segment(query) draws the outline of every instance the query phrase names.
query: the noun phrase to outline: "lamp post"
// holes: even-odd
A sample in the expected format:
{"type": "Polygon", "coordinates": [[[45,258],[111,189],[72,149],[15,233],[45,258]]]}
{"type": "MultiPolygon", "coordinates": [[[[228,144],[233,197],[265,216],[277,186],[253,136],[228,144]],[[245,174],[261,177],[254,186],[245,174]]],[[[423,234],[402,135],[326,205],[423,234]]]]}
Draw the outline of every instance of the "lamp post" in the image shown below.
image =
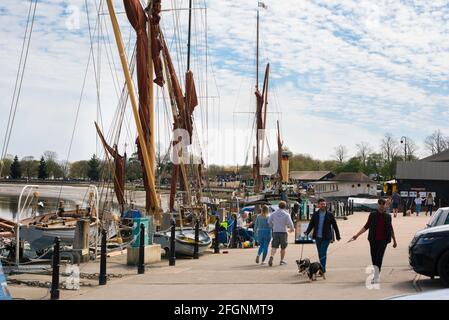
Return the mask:
{"type": "Polygon", "coordinates": [[[400,141],[402,145],[403,143],[404,145],[404,161],[407,161],[407,138],[404,136],[402,136],[400,141]]]}

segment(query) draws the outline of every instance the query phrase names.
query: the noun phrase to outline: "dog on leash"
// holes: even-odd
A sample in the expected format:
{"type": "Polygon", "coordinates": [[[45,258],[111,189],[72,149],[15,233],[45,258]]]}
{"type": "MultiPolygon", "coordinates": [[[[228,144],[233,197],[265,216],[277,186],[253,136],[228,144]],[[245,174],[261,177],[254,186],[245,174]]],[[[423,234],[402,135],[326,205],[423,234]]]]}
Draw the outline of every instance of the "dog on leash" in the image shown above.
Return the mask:
{"type": "Polygon", "coordinates": [[[313,262],[312,264],[308,258],[301,260],[296,260],[297,265],[299,274],[302,275],[307,274],[308,278],[309,276],[309,281],[316,281],[317,277],[318,276],[322,276],[324,280],[325,278],[326,280],[324,269],[320,262],[313,262]]]}

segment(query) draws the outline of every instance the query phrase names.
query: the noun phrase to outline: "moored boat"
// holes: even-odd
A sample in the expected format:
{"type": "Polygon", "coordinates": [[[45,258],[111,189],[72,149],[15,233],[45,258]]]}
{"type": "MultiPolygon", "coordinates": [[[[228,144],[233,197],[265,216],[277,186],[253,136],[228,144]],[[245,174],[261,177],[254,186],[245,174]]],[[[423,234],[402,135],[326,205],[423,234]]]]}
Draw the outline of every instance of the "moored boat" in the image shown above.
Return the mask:
{"type": "MultiPolygon", "coordinates": [[[[176,228],[175,235],[175,254],[187,255],[192,256],[194,252],[195,238],[195,229],[191,227],[184,228],[176,228]]],[[[168,230],[156,232],[154,235],[154,243],[160,244],[167,254],[169,252],[171,235],[171,231],[169,228],[168,230]]],[[[206,231],[200,229],[199,234],[198,253],[202,254],[210,247],[211,243],[211,239],[209,235],[206,231]]]]}

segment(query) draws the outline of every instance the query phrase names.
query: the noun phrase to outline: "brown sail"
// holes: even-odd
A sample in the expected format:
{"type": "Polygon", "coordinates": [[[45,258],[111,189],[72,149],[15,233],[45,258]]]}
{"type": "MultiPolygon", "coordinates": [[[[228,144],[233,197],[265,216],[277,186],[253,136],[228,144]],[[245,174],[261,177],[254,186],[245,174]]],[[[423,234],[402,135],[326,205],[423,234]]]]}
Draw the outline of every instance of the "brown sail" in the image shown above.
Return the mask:
{"type": "Polygon", "coordinates": [[[124,193],[125,187],[125,174],[126,156],[126,152],[122,157],[119,153],[117,149],[117,144],[113,148],[108,145],[101,131],[96,122],[95,121],[95,126],[98,134],[103,145],[106,151],[110,154],[114,161],[114,190],[122,213],[124,211],[125,203],[124,193]]]}
{"type": "MultiPolygon", "coordinates": [[[[136,32],[137,37],[136,56],[139,103],[139,114],[145,143],[148,150],[153,147],[151,144],[150,136],[151,134],[149,125],[150,121],[150,113],[149,78],[147,66],[149,57],[148,48],[148,38],[146,30],[147,17],[143,8],[139,0],[123,0],[127,17],[136,32]]],[[[145,169],[141,146],[138,139],[136,140],[138,157],[142,165],[144,186],[146,191],[146,209],[149,213],[156,205],[157,199],[153,199],[150,187],[150,179],[145,169]]],[[[154,168],[150,168],[150,174],[154,174],[154,168]]]]}

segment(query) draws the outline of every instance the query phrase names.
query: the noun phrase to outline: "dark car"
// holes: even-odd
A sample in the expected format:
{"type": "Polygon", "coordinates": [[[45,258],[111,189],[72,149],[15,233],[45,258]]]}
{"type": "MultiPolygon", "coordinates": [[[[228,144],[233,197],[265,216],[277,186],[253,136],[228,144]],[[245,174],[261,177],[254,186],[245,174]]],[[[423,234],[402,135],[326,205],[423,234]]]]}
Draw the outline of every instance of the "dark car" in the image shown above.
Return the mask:
{"type": "Polygon", "coordinates": [[[431,277],[439,276],[444,285],[449,287],[449,225],[443,225],[441,226],[431,227],[417,232],[409,246],[409,262],[411,266],[417,273],[431,277]]]}

